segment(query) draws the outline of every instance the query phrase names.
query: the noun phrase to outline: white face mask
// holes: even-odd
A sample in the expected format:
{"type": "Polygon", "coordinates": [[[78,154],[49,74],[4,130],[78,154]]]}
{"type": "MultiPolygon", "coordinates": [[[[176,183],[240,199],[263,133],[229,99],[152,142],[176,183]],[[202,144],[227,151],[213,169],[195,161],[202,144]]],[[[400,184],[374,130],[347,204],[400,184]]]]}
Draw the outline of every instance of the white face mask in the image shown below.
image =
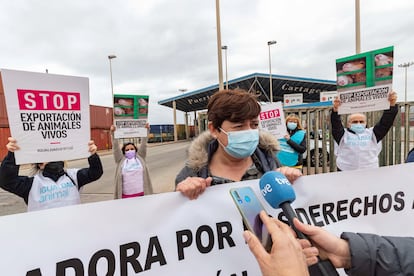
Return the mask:
{"type": "Polygon", "coordinates": [[[366,127],[366,124],[356,123],[352,124],[351,123],[350,130],[351,130],[357,134],[359,134],[363,133],[366,127]]]}
{"type": "Polygon", "coordinates": [[[297,123],[293,122],[288,122],[287,124],[287,128],[290,130],[295,130],[297,127],[297,123]]]}
{"type": "Polygon", "coordinates": [[[239,158],[240,159],[248,157],[252,155],[256,149],[258,145],[259,141],[259,134],[258,129],[253,129],[227,132],[220,128],[228,137],[228,144],[223,148],[227,153],[235,158],[239,158]]]}

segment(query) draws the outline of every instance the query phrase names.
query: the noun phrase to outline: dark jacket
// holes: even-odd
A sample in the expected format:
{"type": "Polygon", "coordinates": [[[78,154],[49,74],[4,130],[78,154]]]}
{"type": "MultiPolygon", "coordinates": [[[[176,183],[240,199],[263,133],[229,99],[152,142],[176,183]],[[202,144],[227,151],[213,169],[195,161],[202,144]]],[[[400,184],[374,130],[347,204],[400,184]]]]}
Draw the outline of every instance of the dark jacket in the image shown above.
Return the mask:
{"type": "MultiPolygon", "coordinates": [[[[176,178],[175,183],[176,185],[188,177],[198,177],[207,178],[209,175],[208,165],[212,157],[219,145],[217,141],[212,137],[209,131],[205,131],[196,138],[191,144],[188,150],[188,156],[185,167],[180,171],[176,178]]],[[[259,135],[259,144],[256,150],[252,156],[255,165],[258,170],[263,173],[274,169],[281,166],[276,158],[276,153],[279,148],[278,142],[272,134],[260,130],[259,135]]]]}
{"type": "Polygon", "coordinates": [[[414,275],[414,259],[413,255],[414,247],[414,237],[389,237],[372,234],[350,233],[346,232],[341,235],[341,238],[346,240],[349,242],[351,257],[352,268],[347,270],[348,275],[359,276],[357,275],[366,276],[374,275],[379,276],[403,276],[414,275]]]}
{"type": "MultiPolygon", "coordinates": [[[[292,147],[295,151],[299,153],[298,160],[297,164],[295,165],[298,166],[303,165],[303,154],[306,150],[307,149],[306,140],[306,135],[303,140],[299,144],[294,142],[292,139],[287,140],[287,144],[292,147]]],[[[290,130],[288,129],[288,132],[290,136],[292,136],[300,129],[290,130]]]]}
{"type": "Polygon", "coordinates": [[[414,162],[414,148],[412,148],[408,153],[406,158],[405,163],[414,162]]]}
{"type": "MultiPolygon", "coordinates": [[[[0,187],[7,191],[12,193],[18,196],[23,198],[27,205],[29,193],[31,189],[33,183],[34,177],[24,176],[18,176],[20,166],[15,164],[15,158],[14,153],[8,152],[0,167],[0,187]]],[[[78,189],[85,185],[98,179],[103,175],[103,169],[101,161],[98,155],[96,153],[88,157],[89,168],[78,169],[77,176],[78,189]]]]}

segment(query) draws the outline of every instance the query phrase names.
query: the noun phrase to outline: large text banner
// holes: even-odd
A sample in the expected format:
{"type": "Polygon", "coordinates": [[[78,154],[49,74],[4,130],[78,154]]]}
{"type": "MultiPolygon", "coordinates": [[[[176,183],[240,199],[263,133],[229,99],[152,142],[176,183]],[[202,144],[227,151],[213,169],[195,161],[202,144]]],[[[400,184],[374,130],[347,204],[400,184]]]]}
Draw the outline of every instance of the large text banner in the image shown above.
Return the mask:
{"type": "Polygon", "coordinates": [[[11,135],[16,139],[20,149],[15,154],[17,164],[36,163],[84,158],[88,157],[88,143],[90,136],[89,91],[89,82],[88,78],[21,71],[2,69],[1,74],[7,106],[7,111],[11,135]]]}
{"type": "MultiPolygon", "coordinates": [[[[211,187],[196,200],[190,201],[179,193],[169,193],[122,200],[115,200],[1,217],[0,222],[0,269],[2,275],[187,275],[261,275],[256,262],[243,240],[241,218],[229,194],[229,189],[236,186],[252,186],[269,213],[276,217],[283,218],[279,210],[272,209],[260,195],[258,180],[211,187]]],[[[414,163],[369,170],[304,176],[294,184],[297,198],[292,205],[303,219],[324,227],[335,234],[345,231],[379,233],[377,234],[412,236],[414,232],[412,227],[414,188],[412,184],[414,163]]]]}

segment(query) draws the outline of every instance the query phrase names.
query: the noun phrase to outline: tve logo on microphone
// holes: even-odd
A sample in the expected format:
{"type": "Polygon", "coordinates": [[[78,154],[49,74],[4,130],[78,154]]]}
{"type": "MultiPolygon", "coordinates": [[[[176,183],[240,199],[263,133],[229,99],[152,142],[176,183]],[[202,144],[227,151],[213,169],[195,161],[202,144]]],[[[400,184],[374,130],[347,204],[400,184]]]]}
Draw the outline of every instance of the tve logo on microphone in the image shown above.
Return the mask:
{"type": "Polygon", "coordinates": [[[262,195],[265,196],[273,191],[272,184],[273,183],[281,185],[291,185],[289,181],[284,175],[279,172],[272,171],[262,177],[261,190],[262,195]]]}
{"type": "Polygon", "coordinates": [[[291,185],[289,181],[285,176],[281,174],[284,177],[279,177],[279,175],[275,176],[275,180],[278,184],[283,185],[291,185]]]}
{"type": "Polygon", "coordinates": [[[282,173],[275,171],[269,171],[264,174],[260,179],[259,184],[262,195],[267,202],[274,208],[280,208],[279,205],[284,202],[293,202],[296,197],[292,186],[289,181],[282,173]]]}
{"type": "Polygon", "coordinates": [[[272,186],[269,184],[265,184],[263,188],[261,190],[262,195],[265,196],[268,194],[266,193],[271,193],[272,191],[272,186]]]}

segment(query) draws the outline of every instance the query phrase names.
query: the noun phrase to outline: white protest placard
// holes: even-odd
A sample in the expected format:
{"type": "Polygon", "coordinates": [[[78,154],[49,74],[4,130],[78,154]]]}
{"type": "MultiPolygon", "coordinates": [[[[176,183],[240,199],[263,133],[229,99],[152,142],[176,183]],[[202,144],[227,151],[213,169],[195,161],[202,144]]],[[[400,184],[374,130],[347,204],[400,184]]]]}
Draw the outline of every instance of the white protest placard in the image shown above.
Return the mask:
{"type": "Polygon", "coordinates": [[[260,128],[269,132],[274,135],[277,139],[282,138],[287,132],[282,104],[281,102],[277,102],[273,103],[266,104],[261,106],[261,111],[259,115],[260,128]]]}
{"type": "Polygon", "coordinates": [[[388,99],[388,95],[392,89],[390,85],[383,85],[385,86],[380,86],[368,88],[364,88],[356,90],[352,90],[344,92],[339,93],[339,97],[341,104],[338,109],[338,114],[349,114],[359,112],[366,112],[378,110],[382,110],[389,109],[390,105],[388,99]]]}
{"type": "Polygon", "coordinates": [[[88,143],[90,136],[89,91],[89,78],[69,76],[2,69],[1,74],[3,84],[10,130],[12,135],[17,141],[20,150],[15,151],[16,164],[35,163],[76,159],[88,157],[88,143]]]}
{"type": "Polygon", "coordinates": [[[145,126],[148,120],[149,96],[145,95],[133,95],[115,94],[114,97],[114,103],[113,107],[114,113],[114,122],[116,129],[113,137],[117,138],[147,137],[149,131],[145,126]]]}
{"type": "Polygon", "coordinates": [[[303,94],[301,93],[296,93],[292,94],[285,94],[283,95],[284,99],[284,106],[289,106],[302,104],[303,102],[303,94]]]}
{"type": "Polygon", "coordinates": [[[145,137],[148,135],[148,131],[146,127],[147,119],[122,119],[120,120],[115,120],[116,132],[115,130],[114,137],[117,138],[122,138],[141,137],[145,137]]]}
{"type": "MultiPolygon", "coordinates": [[[[157,275],[261,275],[256,261],[242,238],[243,229],[242,219],[229,193],[230,188],[246,186],[251,186],[268,213],[282,220],[286,220],[281,209],[274,209],[262,198],[258,180],[210,186],[197,200],[190,200],[178,192],[166,193],[135,198],[97,202],[0,217],[0,275],[79,275],[157,275]]],[[[320,174],[301,177],[292,184],[297,198],[291,205],[303,221],[320,226],[337,235],[345,231],[395,236],[413,236],[412,218],[414,210],[414,187],[411,180],[414,163],[399,165],[374,169],[320,174]]],[[[341,276],[346,274],[340,269],[341,276]]]]}
{"type": "Polygon", "coordinates": [[[390,105],[388,98],[388,94],[392,91],[393,69],[393,46],[384,48],[342,58],[336,60],[337,84],[338,95],[341,103],[338,109],[338,114],[349,114],[359,112],[365,112],[389,109],[390,105]]]}

